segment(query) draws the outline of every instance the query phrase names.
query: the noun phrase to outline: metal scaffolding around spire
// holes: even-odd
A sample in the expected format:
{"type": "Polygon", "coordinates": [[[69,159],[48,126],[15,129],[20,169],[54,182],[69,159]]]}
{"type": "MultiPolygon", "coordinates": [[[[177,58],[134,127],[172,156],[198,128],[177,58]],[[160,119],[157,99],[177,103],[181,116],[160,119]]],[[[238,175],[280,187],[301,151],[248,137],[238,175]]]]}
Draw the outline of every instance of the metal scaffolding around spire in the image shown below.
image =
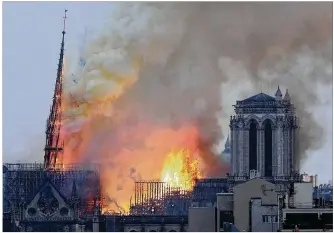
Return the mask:
{"type": "Polygon", "coordinates": [[[47,122],[46,129],[46,143],[44,151],[45,151],[44,160],[44,168],[47,170],[54,169],[57,163],[62,163],[63,146],[63,142],[60,136],[61,128],[61,119],[62,111],[61,107],[62,93],[62,84],[63,66],[64,48],[64,44],[66,23],[67,15],[66,17],[67,10],[65,10],[64,19],[64,24],[62,34],[62,39],[60,53],[59,61],[58,65],[56,83],[54,92],[53,101],[50,112],[47,122]]]}

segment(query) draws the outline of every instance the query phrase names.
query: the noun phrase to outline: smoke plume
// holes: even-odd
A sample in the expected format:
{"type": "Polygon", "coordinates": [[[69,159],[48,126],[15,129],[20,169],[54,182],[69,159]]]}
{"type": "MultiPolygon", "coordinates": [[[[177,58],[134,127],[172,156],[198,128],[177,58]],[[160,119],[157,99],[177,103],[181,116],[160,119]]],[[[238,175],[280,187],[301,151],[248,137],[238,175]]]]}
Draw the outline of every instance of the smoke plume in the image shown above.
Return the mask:
{"type": "Polygon", "coordinates": [[[299,162],[306,158],[307,151],[317,149],[322,146],[323,129],[313,114],[314,107],[321,104],[330,105],[331,99],[321,99],[322,87],[332,87],[332,3],[229,3],[128,3],[114,3],[107,27],[87,47],[84,54],[86,65],[77,69],[74,80],[67,76],[65,86],[65,157],[69,162],[78,161],[103,161],[106,180],[115,187],[109,194],[113,198],[120,197],[124,199],[116,202],[124,207],[123,203],[129,200],[134,182],[139,177],[145,179],[158,179],[165,154],[172,148],[177,147],[195,148],[204,165],[205,174],[217,176],[225,173],[227,168],[214,149],[219,149],[223,136],[223,132],[227,133],[229,115],[233,114],[232,107],[236,100],[245,98],[260,91],[259,86],[278,86],[288,88],[293,102],[296,106],[301,125],[299,162]]]}

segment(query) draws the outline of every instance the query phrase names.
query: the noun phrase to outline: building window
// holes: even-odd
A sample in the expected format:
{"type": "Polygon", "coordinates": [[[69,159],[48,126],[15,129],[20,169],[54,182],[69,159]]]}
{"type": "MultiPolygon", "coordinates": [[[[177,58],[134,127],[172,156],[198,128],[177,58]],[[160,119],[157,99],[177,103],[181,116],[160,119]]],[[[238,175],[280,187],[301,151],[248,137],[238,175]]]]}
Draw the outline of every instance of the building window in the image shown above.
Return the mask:
{"type": "Polygon", "coordinates": [[[233,225],[234,221],[233,212],[231,211],[220,211],[220,228],[224,228],[225,223],[232,223],[233,225]]]}
{"type": "Polygon", "coordinates": [[[262,215],[262,221],[265,223],[277,223],[278,221],[278,216],[276,215],[262,215]]]}

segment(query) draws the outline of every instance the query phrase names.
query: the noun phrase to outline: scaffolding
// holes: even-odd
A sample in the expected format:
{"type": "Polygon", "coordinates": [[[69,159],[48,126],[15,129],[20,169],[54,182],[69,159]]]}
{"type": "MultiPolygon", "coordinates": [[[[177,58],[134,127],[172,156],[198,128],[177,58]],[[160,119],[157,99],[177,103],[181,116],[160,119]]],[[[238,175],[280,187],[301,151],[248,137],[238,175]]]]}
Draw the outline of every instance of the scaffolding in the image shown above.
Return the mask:
{"type": "Polygon", "coordinates": [[[186,215],[191,202],[191,191],[189,191],[180,187],[174,187],[168,183],[157,181],[140,181],[135,183],[135,194],[134,203],[130,208],[130,214],[135,215],[162,215],[177,216],[186,215]]]}
{"type": "Polygon", "coordinates": [[[4,213],[12,212],[14,217],[18,210],[18,206],[21,201],[28,202],[32,199],[39,189],[48,178],[65,197],[70,197],[74,181],[81,199],[80,208],[80,215],[85,216],[93,215],[94,199],[102,200],[99,169],[97,165],[73,164],[60,167],[52,171],[44,171],[44,164],[34,163],[23,163],[21,164],[4,164],[3,167],[4,209],[4,213]]]}
{"type": "Polygon", "coordinates": [[[213,205],[216,200],[216,193],[224,193],[231,192],[234,185],[245,181],[244,177],[237,178],[235,177],[226,177],[228,178],[197,179],[195,183],[193,190],[186,190],[179,187],[174,187],[168,183],[157,181],[143,181],[135,182],[135,194],[134,203],[130,209],[130,214],[135,215],[157,215],[180,216],[188,215],[188,210],[192,205],[192,203],[200,203],[195,206],[204,206],[210,201],[213,205]]]}

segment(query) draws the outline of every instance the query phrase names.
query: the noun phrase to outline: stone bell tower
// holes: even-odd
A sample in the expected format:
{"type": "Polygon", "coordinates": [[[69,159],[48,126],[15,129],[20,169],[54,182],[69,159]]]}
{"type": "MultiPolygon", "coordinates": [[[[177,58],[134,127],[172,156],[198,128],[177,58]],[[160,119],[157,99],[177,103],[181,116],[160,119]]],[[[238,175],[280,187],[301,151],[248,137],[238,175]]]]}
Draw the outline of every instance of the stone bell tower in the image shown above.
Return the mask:
{"type": "Polygon", "coordinates": [[[299,167],[294,159],[297,152],[296,139],[298,131],[298,125],[294,107],[287,89],[283,99],[279,86],[274,97],[261,93],[248,98],[241,101],[237,101],[235,106],[235,115],[230,117],[231,143],[231,174],[238,176],[249,176],[254,173],[259,177],[283,177],[290,176],[293,171],[298,171],[299,167]]]}

